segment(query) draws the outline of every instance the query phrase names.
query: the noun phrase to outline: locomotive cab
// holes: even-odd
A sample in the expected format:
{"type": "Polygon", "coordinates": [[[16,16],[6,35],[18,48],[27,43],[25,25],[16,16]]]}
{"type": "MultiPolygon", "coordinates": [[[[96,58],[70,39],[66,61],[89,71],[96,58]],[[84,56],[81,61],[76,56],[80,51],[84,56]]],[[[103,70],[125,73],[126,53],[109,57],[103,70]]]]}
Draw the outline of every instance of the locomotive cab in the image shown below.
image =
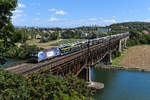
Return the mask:
{"type": "Polygon", "coordinates": [[[35,51],[32,55],[32,61],[35,62],[38,60],[38,56],[39,52],[37,51],[35,51]]]}

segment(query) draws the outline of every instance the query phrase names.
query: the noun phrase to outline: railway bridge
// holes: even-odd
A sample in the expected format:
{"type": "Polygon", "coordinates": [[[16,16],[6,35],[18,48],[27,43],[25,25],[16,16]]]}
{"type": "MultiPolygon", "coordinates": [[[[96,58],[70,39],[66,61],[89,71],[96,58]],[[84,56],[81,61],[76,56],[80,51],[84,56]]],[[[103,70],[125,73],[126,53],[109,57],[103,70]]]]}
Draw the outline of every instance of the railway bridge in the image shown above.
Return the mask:
{"type": "Polygon", "coordinates": [[[81,74],[85,76],[86,81],[90,81],[90,67],[95,65],[98,62],[102,61],[102,60],[108,64],[112,62],[112,54],[114,51],[118,51],[121,53],[124,48],[126,48],[126,42],[129,37],[129,33],[125,35],[118,38],[114,38],[109,40],[109,41],[104,42],[94,45],[90,46],[90,44],[88,47],[76,52],[72,53],[66,55],[53,58],[53,59],[38,63],[39,64],[36,64],[25,62],[6,68],[6,70],[10,70],[11,72],[24,74],[25,75],[29,75],[37,72],[42,73],[47,71],[51,71],[53,75],[54,74],[67,76],[65,75],[73,74],[77,75],[81,74]]]}

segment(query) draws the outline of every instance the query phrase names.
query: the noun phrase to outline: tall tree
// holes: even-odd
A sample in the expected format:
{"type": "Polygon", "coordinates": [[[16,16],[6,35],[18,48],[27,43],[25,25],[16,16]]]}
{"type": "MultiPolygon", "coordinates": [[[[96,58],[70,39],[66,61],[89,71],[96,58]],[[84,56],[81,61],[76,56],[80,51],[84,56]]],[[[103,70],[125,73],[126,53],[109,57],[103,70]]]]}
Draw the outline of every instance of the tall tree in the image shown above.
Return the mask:
{"type": "MultiPolygon", "coordinates": [[[[3,53],[7,51],[10,46],[10,45],[14,44],[11,42],[12,33],[14,29],[14,28],[11,22],[11,16],[13,15],[12,13],[13,9],[14,11],[17,5],[17,0],[0,0],[0,36],[1,46],[0,48],[4,49],[0,51],[0,60],[5,60],[4,59],[4,57],[3,53]]],[[[0,61],[1,62],[3,61],[0,61]]]]}

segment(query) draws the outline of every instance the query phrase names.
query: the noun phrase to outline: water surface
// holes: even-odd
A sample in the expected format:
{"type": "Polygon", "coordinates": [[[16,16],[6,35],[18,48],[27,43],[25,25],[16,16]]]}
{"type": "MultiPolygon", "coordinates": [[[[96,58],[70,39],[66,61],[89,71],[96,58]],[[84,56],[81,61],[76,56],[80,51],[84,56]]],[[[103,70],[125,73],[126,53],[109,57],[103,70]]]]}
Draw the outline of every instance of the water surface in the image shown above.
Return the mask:
{"type": "Polygon", "coordinates": [[[22,60],[16,59],[6,59],[8,60],[4,63],[6,64],[1,65],[0,63],[0,66],[4,67],[4,68],[10,65],[18,62],[22,60]]]}
{"type": "Polygon", "coordinates": [[[98,100],[150,100],[150,73],[136,72],[123,71],[105,70],[100,69],[96,68],[94,70],[93,68],[91,72],[92,74],[92,80],[97,82],[101,82],[105,84],[104,92],[103,94],[99,93],[96,93],[94,96],[95,99],[98,100]]]}

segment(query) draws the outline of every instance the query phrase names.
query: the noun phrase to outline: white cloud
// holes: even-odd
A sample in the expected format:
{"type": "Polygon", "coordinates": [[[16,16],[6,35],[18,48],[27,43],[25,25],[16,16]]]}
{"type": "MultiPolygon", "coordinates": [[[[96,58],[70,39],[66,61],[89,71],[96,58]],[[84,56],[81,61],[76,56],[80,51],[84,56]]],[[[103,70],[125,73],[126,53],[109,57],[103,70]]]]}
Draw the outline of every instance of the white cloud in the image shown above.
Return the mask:
{"type": "Polygon", "coordinates": [[[14,13],[23,13],[23,10],[16,10],[14,11],[12,12],[14,13]]]}
{"type": "Polygon", "coordinates": [[[41,18],[35,18],[32,20],[37,21],[41,20],[39,19],[41,18]]]}
{"type": "Polygon", "coordinates": [[[114,18],[118,18],[116,16],[112,16],[114,18]]]}
{"type": "Polygon", "coordinates": [[[51,19],[50,17],[48,21],[52,21],[51,22],[55,21],[59,21],[60,19],[53,17],[51,17],[51,19]]]}
{"type": "Polygon", "coordinates": [[[89,18],[90,21],[96,21],[98,19],[94,18],[89,18]]]}
{"type": "Polygon", "coordinates": [[[149,22],[150,22],[150,19],[149,18],[142,21],[149,22]]]}
{"type": "Polygon", "coordinates": [[[48,11],[53,12],[55,12],[56,15],[65,15],[67,13],[65,11],[56,9],[54,8],[50,9],[48,9],[48,11]]]}
{"type": "Polygon", "coordinates": [[[129,20],[125,20],[122,22],[129,22],[129,20]]]}
{"type": "Polygon", "coordinates": [[[150,7],[148,7],[149,12],[150,11],[150,7]]]}
{"type": "Polygon", "coordinates": [[[21,8],[25,8],[27,7],[23,4],[18,4],[18,7],[21,8]]]}
{"type": "Polygon", "coordinates": [[[54,12],[58,15],[65,15],[67,13],[62,10],[59,11],[54,12]]]}
{"type": "Polygon", "coordinates": [[[17,14],[13,16],[12,15],[12,19],[16,19],[22,16],[21,14],[17,14]]]}
{"type": "Polygon", "coordinates": [[[114,19],[110,19],[112,20],[105,20],[102,22],[107,23],[109,24],[110,23],[114,23],[118,22],[114,19]]]}

